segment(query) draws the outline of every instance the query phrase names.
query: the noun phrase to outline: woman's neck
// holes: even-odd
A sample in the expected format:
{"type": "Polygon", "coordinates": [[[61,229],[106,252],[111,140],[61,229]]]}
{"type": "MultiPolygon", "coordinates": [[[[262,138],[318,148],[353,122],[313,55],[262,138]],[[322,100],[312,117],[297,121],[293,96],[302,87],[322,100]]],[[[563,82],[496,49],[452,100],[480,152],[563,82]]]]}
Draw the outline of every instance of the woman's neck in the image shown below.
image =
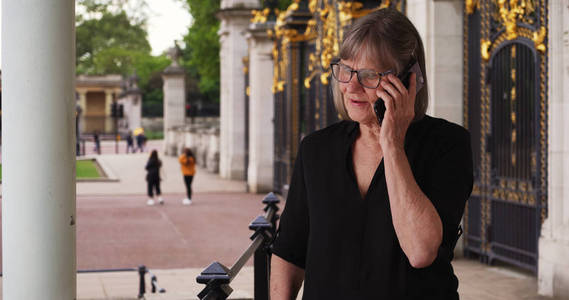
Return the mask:
{"type": "Polygon", "coordinates": [[[367,147],[374,149],[381,149],[379,142],[380,126],[376,123],[368,123],[360,122],[359,125],[360,133],[358,139],[361,143],[367,147]]]}

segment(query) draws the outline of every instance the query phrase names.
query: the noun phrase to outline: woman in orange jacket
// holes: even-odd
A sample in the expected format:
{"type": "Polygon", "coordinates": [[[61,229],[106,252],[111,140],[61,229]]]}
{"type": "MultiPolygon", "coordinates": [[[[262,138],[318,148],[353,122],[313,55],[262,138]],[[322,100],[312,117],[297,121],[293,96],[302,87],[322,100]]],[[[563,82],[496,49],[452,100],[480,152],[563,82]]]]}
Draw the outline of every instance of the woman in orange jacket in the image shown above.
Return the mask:
{"type": "Polygon", "coordinates": [[[185,205],[189,205],[193,202],[191,201],[192,191],[191,186],[193,178],[196,172],[195,167],[195,157],[193,153],[189,148],[185,148],[183,154],[179,156],[179,161],[181,165],[182,174],[183,174],[187,192],[187,198],[183,199],[182,203],[185,205]]]}

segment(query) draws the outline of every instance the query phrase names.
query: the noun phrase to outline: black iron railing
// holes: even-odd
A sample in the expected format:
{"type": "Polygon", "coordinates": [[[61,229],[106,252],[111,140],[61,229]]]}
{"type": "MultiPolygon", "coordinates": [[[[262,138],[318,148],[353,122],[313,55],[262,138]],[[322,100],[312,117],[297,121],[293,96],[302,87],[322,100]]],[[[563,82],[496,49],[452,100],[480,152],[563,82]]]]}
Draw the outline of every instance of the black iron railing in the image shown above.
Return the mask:
{"type": "Polygon", "coordinates": [[[259,216],[250,223],[249,228],[255,232],[251,237],[252,243],[230,269],[216,261],[211,264],[196,278],[197,282],[206,286],[198,295],[199,299],[215,300],[226,299],[230,295],[233,290],[229,285],[239,272],[247,261],[254,255],[254,299],[258,300],[269,299],[270,252],[269,249],[275,235],[279,199],[272,193],[270,193],[261,201],[266,205],[264,209],[265,213],[264,216],[259,216]]]}
{"type": "Polygon", "coordinates": [[[164,293],[167,291],[163,288],[159,288],[158,283],[157,276],[152,273],[143,265],[142,265],[138,267],[139,279],[139,290],[138,299],[143,299],[145,294],[146,294],[146,286],[145,277],[146,273],[148,273],[150,277],[151,289],[151,293],[164,293]]]}

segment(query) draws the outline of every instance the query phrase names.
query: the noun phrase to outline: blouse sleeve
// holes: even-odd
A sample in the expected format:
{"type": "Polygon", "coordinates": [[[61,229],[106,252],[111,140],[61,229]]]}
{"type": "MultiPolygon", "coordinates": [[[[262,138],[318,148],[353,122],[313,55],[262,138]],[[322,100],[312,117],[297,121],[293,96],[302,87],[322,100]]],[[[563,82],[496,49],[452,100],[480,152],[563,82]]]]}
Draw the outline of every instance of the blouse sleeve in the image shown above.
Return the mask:
{"type": "Polygon", "coordinates": [[[281,258],[299,267],[304,269],[305,265],[309,227],[309,221],[306,194],[306,188],[304,178],[304,168],[302,160],[303,143],[301,143],[299,153],[296,160],[284,210],[280,219],[276,238],[273,244],[272,252],[281,258]]]}
{"type": "Polygon", "coordinates": [[[438,145],[435,151],[435,156],[432,161],[431,167],[427,173],[425,193],[435,207],[441,219],[443,227],[443,237],[442,246],[451,251],[457,238],[458,228],[464,212],[465,204],[471,193],[473,184],[473,169],[472,152],[470,142],[470,135],[465,129],[458,127],[445,140],[438,145]]]}

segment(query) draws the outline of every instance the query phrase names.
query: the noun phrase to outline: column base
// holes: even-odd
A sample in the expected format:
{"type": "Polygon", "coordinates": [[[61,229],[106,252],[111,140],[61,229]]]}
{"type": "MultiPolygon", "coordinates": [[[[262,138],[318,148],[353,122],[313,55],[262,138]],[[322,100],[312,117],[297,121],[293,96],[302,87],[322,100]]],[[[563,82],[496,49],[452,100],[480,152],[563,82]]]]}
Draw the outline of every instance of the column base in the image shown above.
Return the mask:
{"type": "MultiPolygon", "coordinates": [[[[272,192],[274,191],[273,186],[273,177],[271,172],[270,174],[272,175],[268,176],[252,176],[251,172],[249,172],[248,181],[247,185],[248,185],[249,192],[254,193],[265,193],[272,192]]],[[[269,170],[265,170],[265,172],[261,172],[261,174],[267,174],[269,170]]],[[[272,172],[272,168],[270,171],[272,172]]]]}
{"type": "Polygon", "coordinates": [[[234,157],[232,159],[220,160],[220,164],[219,168],[220,172],[220,176],[225,179],[236,180],[245,180],[245,174],[244,161],[243,157],[239,159],[234,157]]]}
{"type": "MultiPolygon", "coordinates": [[[[563,299],[569,298],[569,271],[569,260],[566,259],[569,252],[569,234],[560,234],[560,238],[555,238],[550,235],[543,234],[539,241],[538,283],[538,293],[545,296],[556,297],[563,299]]],[[[555,230],[556,232],[569,233],[569,226],[565,226],[555,230]]]]}

